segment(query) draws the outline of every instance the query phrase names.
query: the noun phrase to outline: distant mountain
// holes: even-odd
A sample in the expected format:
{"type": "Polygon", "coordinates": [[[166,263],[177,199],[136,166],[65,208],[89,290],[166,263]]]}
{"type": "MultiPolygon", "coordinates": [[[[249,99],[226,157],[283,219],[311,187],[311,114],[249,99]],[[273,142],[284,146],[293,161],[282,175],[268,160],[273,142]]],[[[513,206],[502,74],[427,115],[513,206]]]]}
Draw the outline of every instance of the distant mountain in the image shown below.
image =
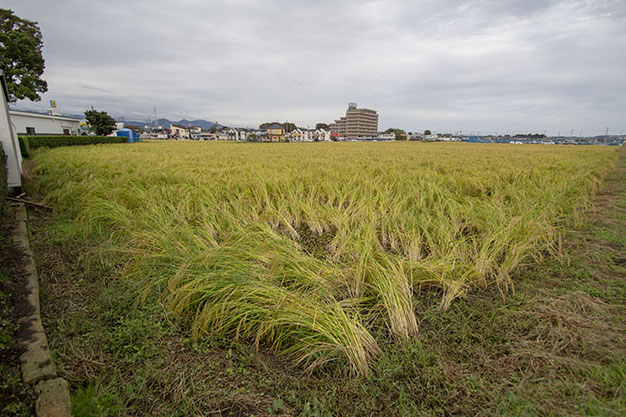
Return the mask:
{"type": "Polygon", "coordinates": [[[176,124],[180,124],[186,126],[188,125],[195,126],[199,127],[205,130],[207,130],[214,126],[219,127],[221,127],[221,125],[208,121],[201,119],[192,120],[183,119],[174,123],[176,124]]]}
{"type": "MultiPolygon", "coordinates": [[[[190,125],[199,127],[203,129],[203,130],[207,130],[214,126],[221,127],[223,126],[210,121],[207,121],[202,119],[190,120],[186,119],[182,119],[178,121],[172,121],[168,119],[164,118],[153,120],[152,125],[155,126],[161,126],[169,128],[172,124],[176,124],[186,126],[190,125]]],[[[144,126],[148,123],[144,122],[122,119],[121,117],[116,119],[119,122],[124,121],[126,124],[136,126],[144,126]]]]}

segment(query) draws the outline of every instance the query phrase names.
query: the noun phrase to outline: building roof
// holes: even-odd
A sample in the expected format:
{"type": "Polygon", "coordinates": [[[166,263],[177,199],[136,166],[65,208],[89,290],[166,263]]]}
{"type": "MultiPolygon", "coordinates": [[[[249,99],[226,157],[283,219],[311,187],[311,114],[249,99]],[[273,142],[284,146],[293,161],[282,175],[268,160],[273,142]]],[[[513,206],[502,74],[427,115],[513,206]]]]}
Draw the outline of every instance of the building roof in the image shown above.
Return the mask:
{"type": "Polygon", "coordinates": [[[77,117],[67,116],[53,114],[34,112],[36,111],[17,110],[13,110],[9,110],[10,115],[15,115],[31,117],[35,117],[51,119],[58,119],[71,121],[80,122],[81,118],[77,117]]]}

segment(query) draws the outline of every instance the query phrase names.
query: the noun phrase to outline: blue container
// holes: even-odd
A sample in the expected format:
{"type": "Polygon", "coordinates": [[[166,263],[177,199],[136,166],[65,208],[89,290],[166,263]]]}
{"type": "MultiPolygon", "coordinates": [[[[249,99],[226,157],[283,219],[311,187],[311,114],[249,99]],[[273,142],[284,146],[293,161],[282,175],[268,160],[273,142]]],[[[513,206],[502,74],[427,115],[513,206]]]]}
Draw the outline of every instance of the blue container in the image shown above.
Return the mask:
{"type": "Polygon", "coordinates": [[[127,143],[135,143],[139,142],[139,135],[137,132],[133,132],[131,129],[123,128],[124,129],[119,129],[117,132],[117,136],[120,137],[126,137],[127,139],[127,143]]]}

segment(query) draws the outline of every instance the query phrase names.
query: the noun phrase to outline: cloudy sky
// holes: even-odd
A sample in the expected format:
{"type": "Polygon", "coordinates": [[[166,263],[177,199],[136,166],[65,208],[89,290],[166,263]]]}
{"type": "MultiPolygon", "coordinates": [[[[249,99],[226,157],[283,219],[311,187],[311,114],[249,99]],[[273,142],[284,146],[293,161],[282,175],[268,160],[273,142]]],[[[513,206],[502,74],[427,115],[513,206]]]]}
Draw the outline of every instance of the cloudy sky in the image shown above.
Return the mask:
{"type": "Polygon", "coordinates": [[[343,114],[349,100],[379,111],[381,130],[393,126],[412,131],[514,132],[531,131],[594,134],[626,131],[626,0],[474,0],[470,1],[268,0],[142,0],[1,0],[0,7],[13,9],[19,16],[39,22],[44,37],[44,53],[49,91],[38,104],[22,101],[20,107],[42,107],[50,99],[56,99],[62,112],[80,113],[90,106],[115,114],[146,121],[156,107],[159,118],[202,118],[230,125],[253,126],[272,120],[296,122],[299,126],[312,126],[317,122],[329,122],[343,114]]]}

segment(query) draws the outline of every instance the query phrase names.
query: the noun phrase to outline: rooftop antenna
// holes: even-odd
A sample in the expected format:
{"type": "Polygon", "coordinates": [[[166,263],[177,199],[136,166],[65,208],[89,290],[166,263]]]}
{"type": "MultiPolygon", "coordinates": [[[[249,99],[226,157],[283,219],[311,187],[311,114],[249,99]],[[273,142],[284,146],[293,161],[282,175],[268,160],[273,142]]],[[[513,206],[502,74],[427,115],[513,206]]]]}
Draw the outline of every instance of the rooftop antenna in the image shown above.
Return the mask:
{"type": "Polygon", "coordinates": [[[607,125],[605,132],[605,136],[608,138],[609,125],[608,127],[607,125]]]}

